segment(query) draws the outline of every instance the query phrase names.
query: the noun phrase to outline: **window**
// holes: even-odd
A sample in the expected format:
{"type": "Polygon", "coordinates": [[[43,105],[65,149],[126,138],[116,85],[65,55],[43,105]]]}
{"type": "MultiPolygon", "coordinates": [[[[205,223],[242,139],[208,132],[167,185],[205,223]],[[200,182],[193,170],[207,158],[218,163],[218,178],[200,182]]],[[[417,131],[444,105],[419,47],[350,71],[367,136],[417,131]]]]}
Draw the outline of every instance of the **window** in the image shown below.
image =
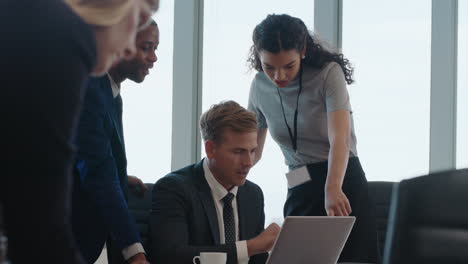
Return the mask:
{"type": "Polygon", "coordinates": [[[370,0],[356,0],[352,1],[343,1],[343,52],[355,67],[355,83],[349,87],[357,137],[358,153],[367,176],[368,180],[398,181],[405,178],[427,174],[429,170],[430,92],[431,42],[431,2],[424,0],[407,1],[397,0],[374,1],[370,0]]]}
{"type": "MultiPolygon", "coordinates": [[[[289,1],[275,0],[249,1],[245,0],[235,1],[227,1],[205,0],[204,5],[204,19],[203,82],[202,111],[206,111],[210,106],[223,100],[234,100],[247,108],[250,84],[256,72],[249,72],[246,62],[249,50],[252,44],[252,34],[254,27],[264,19],[268,14],[275,13],[279,14],[286,13],[301,18],[309,28],[313,29],[314,0],[293,0],[289,1]]],[[[284,174],[287,170],[281,151],[269,135],[266,142],[262,159],[249,173],[248,179],[259,185],[264,192],[265,202],[266,224],[268,224],[273,220],[280,222],[283,217],[282,209],[286,198],[287,185],[284,174]]],[[[202,147],[202,157],[206,156],[202,147]]]]}
{"type": "Polygon", "coordinates": [[[468,120],[467,116],[468,112],[468,77],[466,73],[468,70],[468,1],[458,1],[458,8],[459,12],[458,19],[458,83],[457,98],[458,98],[457,107],[457,168],[468,168],[468,120]]]}
{"type": "Polygon", "coordinates": [[[128,174],[137,176],[147,183],[153,183],[171,171],[171,145],[172,123],[172,70],[174,5],[173,1],[161,1],[159,10],[153,17],[159,26],[160,34],[160,44],[156,52],[158,59],[150,73],[142,83],[138,84],[128,80],[122,84],[123,112],[123,117],[126,151],[128,163],[128,174]]]}

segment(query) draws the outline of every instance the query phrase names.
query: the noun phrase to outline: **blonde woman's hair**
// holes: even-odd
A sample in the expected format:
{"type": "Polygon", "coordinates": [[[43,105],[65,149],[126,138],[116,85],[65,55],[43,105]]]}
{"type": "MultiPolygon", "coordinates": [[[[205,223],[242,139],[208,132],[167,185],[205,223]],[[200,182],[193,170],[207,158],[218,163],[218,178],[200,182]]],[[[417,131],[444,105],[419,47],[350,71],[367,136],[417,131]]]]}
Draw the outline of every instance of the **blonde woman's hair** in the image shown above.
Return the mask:
{"type": "Polygon", "coordinates": [[[139,4],[137,1],[141,1],[141,4],[145,8],[147,8],[149,13],[150,7],[148,1],[138,0],[65,0],[65,3],[69,5],[85,22],[92,25],[101,26],[111,26],[119,23],[129,12],[134,5],[139,4]]]}
{"type": "Polygon", "coordinates": [[[202,114],[200,118],[200,130],[204,141],[211,140],[217,143],[219,143],[225,130],[230,129],[236,132],[253,132],[257,131],[257,122],[255,113],[247,110],[234,101],[225,101],[218,104],[212,105],[209,110],[202,114]]]}

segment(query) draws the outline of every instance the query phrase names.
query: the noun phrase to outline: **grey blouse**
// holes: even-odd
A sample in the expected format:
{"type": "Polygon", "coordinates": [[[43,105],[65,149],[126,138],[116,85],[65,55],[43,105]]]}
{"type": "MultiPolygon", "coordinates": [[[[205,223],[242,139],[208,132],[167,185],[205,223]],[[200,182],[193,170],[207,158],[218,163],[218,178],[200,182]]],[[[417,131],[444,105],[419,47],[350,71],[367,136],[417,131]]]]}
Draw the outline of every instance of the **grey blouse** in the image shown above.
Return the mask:
{"type": "MultiPolygon", "coordinates": [[[[291,170],[309,164],[328,160],[330,146],[328,138],[327,119],[327,113],[339,110],[347,110],[352,113],[349,96],[346,86],[344,74],[339,64],[332,62],[320,69],[309,67],[303,67],[302,90],[299,100],[297,127],[297,154],[293,149],[290,137],[285,123],[276,85],[262,72],[257,73],[251,85],[248,108],[257,114],[259,128],[268,128],[272,137],[279,145],[285,157],[285,161],[291,170]]],[[[296,108],[296,101],[299,88],[298,77],[286,87],[279,89],[283,102],[287,122],[293,133],[294,112],[296,108]]],[[[351,116],[350,158],[357,155],[353,116],[351,116]]]]}

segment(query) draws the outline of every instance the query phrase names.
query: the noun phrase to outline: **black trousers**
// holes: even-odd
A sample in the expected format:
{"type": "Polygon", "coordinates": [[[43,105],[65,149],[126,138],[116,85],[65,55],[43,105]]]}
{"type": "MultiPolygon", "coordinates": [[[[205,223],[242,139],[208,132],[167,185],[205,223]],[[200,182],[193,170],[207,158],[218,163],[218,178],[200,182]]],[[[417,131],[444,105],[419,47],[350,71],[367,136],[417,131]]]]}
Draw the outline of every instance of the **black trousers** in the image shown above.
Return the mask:
{"type": "MultiPolygon", "coordinates": [[[[352,262],[381,263],[381,257],[378,245],[376,220],[373,206],[368,195],[367,181],[359,160],[357,157],[350,157],[342,188],[350,203],[352,210],[351,216],[356,216],[356,221],[344,248],[339,258],[339,262],[352,262]]],[[[328,171],[328,162],[321,162],[308,165],[307,167],[311,180],[288,190],[287,199],[284,208],[284,216],[326,216],[325,205],[325,194],[324,190],[328,171]]]]}

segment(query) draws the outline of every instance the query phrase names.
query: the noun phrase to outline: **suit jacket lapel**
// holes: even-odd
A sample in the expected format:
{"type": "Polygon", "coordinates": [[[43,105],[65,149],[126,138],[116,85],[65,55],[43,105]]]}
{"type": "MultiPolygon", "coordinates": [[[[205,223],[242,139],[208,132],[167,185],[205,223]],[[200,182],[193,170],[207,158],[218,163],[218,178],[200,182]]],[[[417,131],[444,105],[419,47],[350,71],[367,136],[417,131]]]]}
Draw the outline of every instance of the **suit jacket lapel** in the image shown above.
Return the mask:
{"type": "Polygon", "coordinates": [[[110,112],[109,114],[111,119],[116,132],[118,138],[120,143],[123,145],[123,141],[119,127],[115,118],[110,112]]]}
{"type": "Polygon", "coordinates": [[[114,98],[113,96],[111,84],[109,78],[105,78],[106,84],[108,88],[110,95],[111,100],[109,101],[108,114],[111,120],[117,136],[118,142],[122,151],[122,156],[126,164],[126,154],[124,140],[123,136],[122,117],[122,99],[120,94],[116,97],[114,98]]]}
{"type": "Polygon", "coordinates": [[[247,199],[246,195],[244,193],[242,186],[239,186],[237,197],[238,216],[239,218],[239,240],[244,240],[246,236],[246,231],[247,223],[246,223],[248,215],[247,208],[247,206],[249,202],[247,199]]]}
{"type": "Polygon", "coordinates": [[[123,134],[122,121],[122,100],[120,95],[119,95],[115,98],[113,98],[112,105],[112,110],[113,118],[112,118],[120,143],[124,146],[123,134]]]}
{"type": "Polygon", "coordinates": [[[218,224],[217,214],[210,187],[206,181],[204,174],[203,167],[203,160],[196,164],[194,168],[195,172],[194,174],[196,183],[198,186],[199,195],[207,216],[211,231],[212,237],[216,245],[220,244],[220,236],[218,224]]]}
{"type": "Polygon", "coordinates": [[[107,113],[109,117],[116,132],[117,137],[122,147],[124,146],[122,126],[122,100],[120,95],[114,98],[110,79],[106,76],[107,77],[102,77],[102,84],[105,89],[107,98],[106,103],[107,113]]]}

